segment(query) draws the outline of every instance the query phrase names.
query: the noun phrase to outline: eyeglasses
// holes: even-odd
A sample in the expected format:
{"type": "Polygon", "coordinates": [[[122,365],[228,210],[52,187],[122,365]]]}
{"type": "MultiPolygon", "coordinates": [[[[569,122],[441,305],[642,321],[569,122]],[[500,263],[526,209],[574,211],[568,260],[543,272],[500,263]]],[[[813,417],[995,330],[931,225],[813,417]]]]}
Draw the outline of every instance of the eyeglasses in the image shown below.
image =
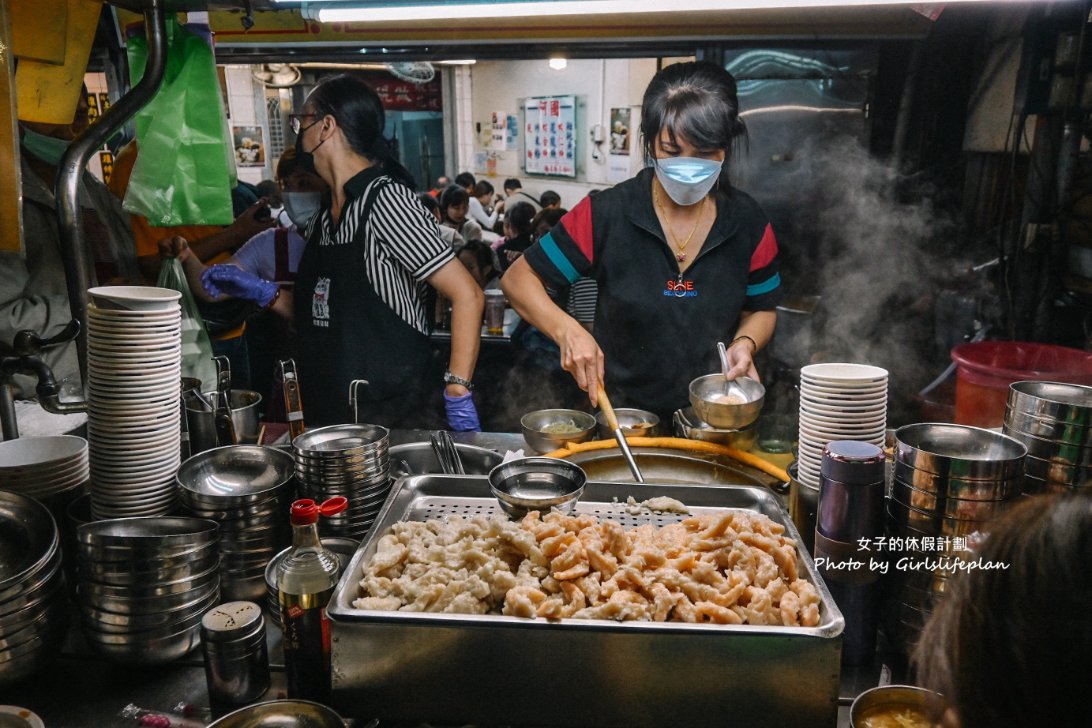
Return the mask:
{"type": "Polygon", "coordinates": [[[315,118],[319,116],[319,114],[313,113],[302,113],[298,114],[289,114],[289,125],[293,132],[293,133],[298,135],[301,131],[301,127],[304,130],[313,126],[315,122],[305,127],[302,127],[302,119],[309,118],[315,118]]]}

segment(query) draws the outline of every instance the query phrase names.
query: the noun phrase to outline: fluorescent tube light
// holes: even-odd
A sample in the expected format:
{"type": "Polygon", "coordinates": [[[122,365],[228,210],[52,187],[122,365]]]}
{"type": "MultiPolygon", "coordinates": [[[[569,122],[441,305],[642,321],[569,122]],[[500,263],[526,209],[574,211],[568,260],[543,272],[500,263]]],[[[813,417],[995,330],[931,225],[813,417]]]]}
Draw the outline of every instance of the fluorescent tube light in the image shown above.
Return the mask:
{"type": "MultiPolygon", "coordinates": [[[[911,6],[919,4],[905,0],[675,0],[667,4],[660,0],[542,0],[482,3],[464,3],[453,2],[394,5],[382,4],[367,4],[362,0],[344,0],[340,2],[304,3],[303,12],[306,17],[324,22],[380,22],[426,20],[503,18],[508,17],[579,16],[697,11],[754,10],[886,6],[911,6]]],[[[945,5],[960,3],[1028,4],[1030,0],[946,0],[945,5]]]]}

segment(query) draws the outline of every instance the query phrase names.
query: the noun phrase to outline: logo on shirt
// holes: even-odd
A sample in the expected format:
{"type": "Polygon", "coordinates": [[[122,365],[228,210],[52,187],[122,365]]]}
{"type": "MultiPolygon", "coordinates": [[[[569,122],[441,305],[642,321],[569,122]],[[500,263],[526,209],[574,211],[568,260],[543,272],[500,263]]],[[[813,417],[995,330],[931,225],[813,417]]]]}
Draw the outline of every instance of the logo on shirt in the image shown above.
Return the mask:
{"type": "Polygon", "coordinates": [[[316,282],[312,302],[312,309],[313,325],[320,327],[329,327],[330,310],[329,303],[329,293],[331,281],[328,277],[319,277],[316,282]]]}
{"type": "Polygon", "coordinates": [[[681,277],[673,279],[668,279],[663,294],[666,297],[674,297],[678,298],[695,297],[699,294],[693,280],[685,280],[681,277]]]}

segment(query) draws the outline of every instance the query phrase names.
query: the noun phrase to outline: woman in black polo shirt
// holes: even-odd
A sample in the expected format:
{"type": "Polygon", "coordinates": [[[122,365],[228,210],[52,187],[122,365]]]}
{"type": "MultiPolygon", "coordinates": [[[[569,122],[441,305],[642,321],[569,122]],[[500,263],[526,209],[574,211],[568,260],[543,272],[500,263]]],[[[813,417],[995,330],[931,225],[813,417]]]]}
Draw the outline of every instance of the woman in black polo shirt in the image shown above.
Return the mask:
{"type": "Polygon", "coordinates": [[[772,337],[781,293],[776,240],[763,212],[751,197],[731,187],[726,163],[735,139],[745,132],[739,116],[735,79],[721,67],[701,62],[670,65],[654,76],[643,98],[641,129],[648,168],[630,180],[581,201],[552,230],[521,257],[502,278],[503,290],[521,316],[556,341],[561,351],[561,363],[597,405],[597,382],[603,380],[615,406],[641,407],[666,418],[687,403],[687,386],[693,378],[719,370],[716,341],[729,340],[730,376],[758,376],[752,357],[772,337]],[[549,299],[545,286],[562,287],[585,275],[598,281],[599,289],[593,335],[549,299]]]}
{"type": "Polygon", "coordinates": [[[322,80],[308,97],[301,112],[290,117],[299,156],[312,155],[316,171],[330,186],[330,197],[308,223],[304,236],[307,240],[293,294],[279,292],[274,283],[240,285],[213,275],[210,281],[225,293],[260,299],[262,304],[294,317],[300,354],[299,374],[308,424],[347,422],[350,381],[362,379],[369,383],[359,390],[361,419],[392,427],[430,427],[431,401],[442,385],[449,428],[457,430],[481,429],[469,390],[478,352],[484,295],[441,236],[436,221],[415,197],[411,175],[396,160],[382,135],[385,115],[378,95],[359,78],[341,75],[322,80]],[[452,302],[451,351],[447,372],[433,371],[424,303],[426,283],[452,302]]]}

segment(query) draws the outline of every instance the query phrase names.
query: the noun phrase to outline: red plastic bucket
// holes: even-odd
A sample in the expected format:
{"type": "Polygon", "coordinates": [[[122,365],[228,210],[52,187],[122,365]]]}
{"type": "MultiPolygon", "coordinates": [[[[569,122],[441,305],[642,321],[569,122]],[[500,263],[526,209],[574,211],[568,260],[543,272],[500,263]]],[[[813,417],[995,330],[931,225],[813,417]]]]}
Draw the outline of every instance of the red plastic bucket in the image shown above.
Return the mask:
{"type": "Polygon", "coordinates": [[[1092,385],[1092,352],[1054,345],[1029,342],[987,341],[958,345],[951,350],[951,358],[957,365],[955,419],[956,423],[985,427],[999,427],[1003,425],[1009,384],[1026,380],[1051,381],[1092,385]]]}

